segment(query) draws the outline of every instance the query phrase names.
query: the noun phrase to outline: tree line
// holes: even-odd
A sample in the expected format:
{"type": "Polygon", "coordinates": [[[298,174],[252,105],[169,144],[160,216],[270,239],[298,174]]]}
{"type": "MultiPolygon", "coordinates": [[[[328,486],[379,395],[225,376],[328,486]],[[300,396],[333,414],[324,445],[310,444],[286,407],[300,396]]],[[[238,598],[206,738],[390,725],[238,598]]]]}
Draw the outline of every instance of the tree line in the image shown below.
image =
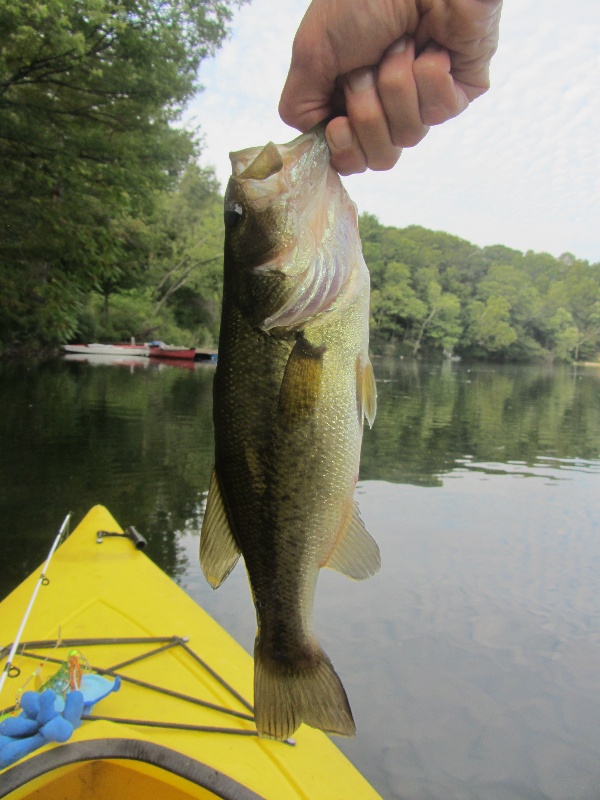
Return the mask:
{"type": "Polygon", "coordinates": [[[561,361],[596,360],[600,351],[600,263],[591,264],[568,253],[556,258],[547,253],[523,252],[499,245],[481,248],[455,236],[414,226],[401,229],[381,225],[373,215],[363,214],[359,220],[365,258],[371,272],[372,284],[371,322],[373,347],[381,350],[395,344],[403,354],[415,356],[423,353],[507,361],[561,361]]]}
{"type": "MultiPolygon", "coordinates": [[[[188,100],[199,90],[198,69],[203,59],[214,54],[226,37],[233,10],[242,0],[5,0],[0,5],[0,346],[5,351],[29,351],[59,344],[86,332],[84,323],[94,299],[140,285],[151,261],[167,255],[169,232],[155,225],[161,203],[199,153],[199,132],[185,130],[178,122],[188,100]]],[[[106,317],[107,304],[99,310],[106,317]]]]}
{"type": "MultiPolygon", "coordinates": [[[[177,125],[187,101],[198,89],[198,65],[224,43],[233,10],[242,0],[3,0],[0,13],[0,354],[48,351],[68,341],[105,341],[162,339],[176,344],[217,345],[222,267],[222,197],[213,170],[198,165],[201,135],[177,125]]],[[[383,225],[368,212],[359,218],[364,254],[372,276],[372,346],[378,353],[391,350],[410,357],[425,355],[506,360],[595,360],[600,350],[600,267],[567,254],[524,253],[499,245],[481,248],[452,235],[413,226],[402,229],[383,225]]]]}

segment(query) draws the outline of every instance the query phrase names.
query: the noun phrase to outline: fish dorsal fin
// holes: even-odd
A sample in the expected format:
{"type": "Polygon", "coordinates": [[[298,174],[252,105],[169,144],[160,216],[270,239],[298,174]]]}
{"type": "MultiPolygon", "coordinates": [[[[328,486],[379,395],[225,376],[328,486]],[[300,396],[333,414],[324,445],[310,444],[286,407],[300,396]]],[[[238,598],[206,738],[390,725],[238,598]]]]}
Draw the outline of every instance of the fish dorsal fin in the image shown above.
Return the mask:
{"type": "Polygon", "coordinates": [[[357,370],[357,404],[358,408],[359,422],[362,422],[363,414],[366,418],[371,429],[376,415],[377,405],[377,394],[376,383],[372,365],[368,356],[365,363],[360,355],[357,358],[356,368],[357,370]]]}
{"type": "Polygon", "coordinates": [[[377,543],[367,531],[361,518],[356,503],[352,501],[349,521],[346,528],[338,538],[332,551],[323,566],[333,569],[355,580],[365,579],[373,575],[379,570],[381,563],[380,553],[377,543]]]}
{"type": "Polygon", "coordinates": [[[237,178],[244,180],[248,179],[263,180],[280,171],[283,167],[283,161],[281,156],[277,147],[273,142],[269,142],[249,165],[237,178]]]}
{"type": "Polygon", "coordinates": [[[315,347],[306,340],[303,334],[299,334],[287,362],[280,390],[278,407],[280,413],[284,419],[289,422],[305,419],[313,412],[317,402],[321,384],[323,356],[325,352],[325,347],[315,347]]]}
{"type": "Polygon", "coordinates": [[[213,469],[201,532],[200,549],[200,561],[203,572],[209,584],[215,589],[226,579],[239,559],[240,551],[232,533],[227,517],[216,471],[213,469]]]}

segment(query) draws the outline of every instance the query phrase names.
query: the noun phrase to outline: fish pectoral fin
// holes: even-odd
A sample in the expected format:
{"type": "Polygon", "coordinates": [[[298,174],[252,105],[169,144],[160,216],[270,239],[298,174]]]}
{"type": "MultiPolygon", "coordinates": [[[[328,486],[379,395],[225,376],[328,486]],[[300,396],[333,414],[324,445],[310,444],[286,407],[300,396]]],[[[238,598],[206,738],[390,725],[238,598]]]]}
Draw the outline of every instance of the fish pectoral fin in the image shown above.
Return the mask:
{"type": "Polygon", "coordinates": [[[366,417],[370,428],[371,428],[375,419],[377,407],[377,392],[375,378],[372,365],[368,357],[365,363],[359,354],[357,358],[357,401],[359,422],[362,422],[363,415],[366,417]]]}
{"type": "Polygon", "coordinates": [[[379,547],[373,538],[368,532],[360,516],[357,505],[353,502],[349,521],[345,530],[339,537],[331,553],[322,566],[333,569],[355,580],[362,580],[372,576],[379,570],[381,563],[379,547]]]}
{"type": "Polygon", "coordinates": [[[311,345],[301,333],[297,338],[286,365],[279,395],[278,409],[283,418],[290,422],[305,419],[314,411],[318,399],[322,376],[323,357],[326,348],[322,346],[318,347],[311,345]]]}
{"type": "Polygon", "coordinates": [[[227,578],[239,559],[240,551],[234,537],[228,520],[216,471],[213,469],[201,532],[200,547],[200,561],[203,572],[209,584],[214,590],[227,578]]]}

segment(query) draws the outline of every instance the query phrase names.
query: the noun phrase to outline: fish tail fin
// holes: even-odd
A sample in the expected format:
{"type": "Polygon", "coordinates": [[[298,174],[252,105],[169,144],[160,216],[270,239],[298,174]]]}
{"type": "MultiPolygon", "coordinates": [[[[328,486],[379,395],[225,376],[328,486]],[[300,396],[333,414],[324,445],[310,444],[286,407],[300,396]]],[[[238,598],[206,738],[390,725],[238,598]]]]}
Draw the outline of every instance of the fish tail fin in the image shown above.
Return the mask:
{"type": "Polygon", "coordinates": [[[307,649],[305,656],[290,662],[262,655],[258,636],[255,647],[255,676],[254,685],[255,707],[255,721],[259,736],[272,739],[284,740],[290,737],[302,722],[328,733],[345,736],[354,736],[355,725],[345,690],[328,657],[317,643],[307,649]]]}

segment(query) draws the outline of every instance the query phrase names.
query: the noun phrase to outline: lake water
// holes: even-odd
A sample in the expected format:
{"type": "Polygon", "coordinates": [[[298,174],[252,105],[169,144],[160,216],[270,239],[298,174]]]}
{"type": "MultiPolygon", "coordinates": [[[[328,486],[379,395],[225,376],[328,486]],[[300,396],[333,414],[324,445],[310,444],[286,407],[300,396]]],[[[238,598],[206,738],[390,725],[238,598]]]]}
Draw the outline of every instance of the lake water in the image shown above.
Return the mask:
{"type": "MultiPolygon", "coordinates": [[[[357,738],[335,741],[387,800],[599,800],[600,791],[600,369],[431,365],[376,359],[380,409],[373,430],[365,433],[358,497],[365,522],[382,549],[383,567],[376,577],[358,584],[325,569],[319,581],[315,618],[317,634],[345,683],[357,724],[357,738]]],[[[239,565],[218,592],[211,591],[200,573],[197,556],[202,508],[212,466],[212,367],[99,366],[62,362],[35,368],[0,368],[0,597],[4,595],[43,560],[67,511],[73,510],[77,522],[94,503],[105,503],[122,525],[134,524],[149,540],[148,553],[249,650],[256,626],[243,567],[239,565]]]]}

